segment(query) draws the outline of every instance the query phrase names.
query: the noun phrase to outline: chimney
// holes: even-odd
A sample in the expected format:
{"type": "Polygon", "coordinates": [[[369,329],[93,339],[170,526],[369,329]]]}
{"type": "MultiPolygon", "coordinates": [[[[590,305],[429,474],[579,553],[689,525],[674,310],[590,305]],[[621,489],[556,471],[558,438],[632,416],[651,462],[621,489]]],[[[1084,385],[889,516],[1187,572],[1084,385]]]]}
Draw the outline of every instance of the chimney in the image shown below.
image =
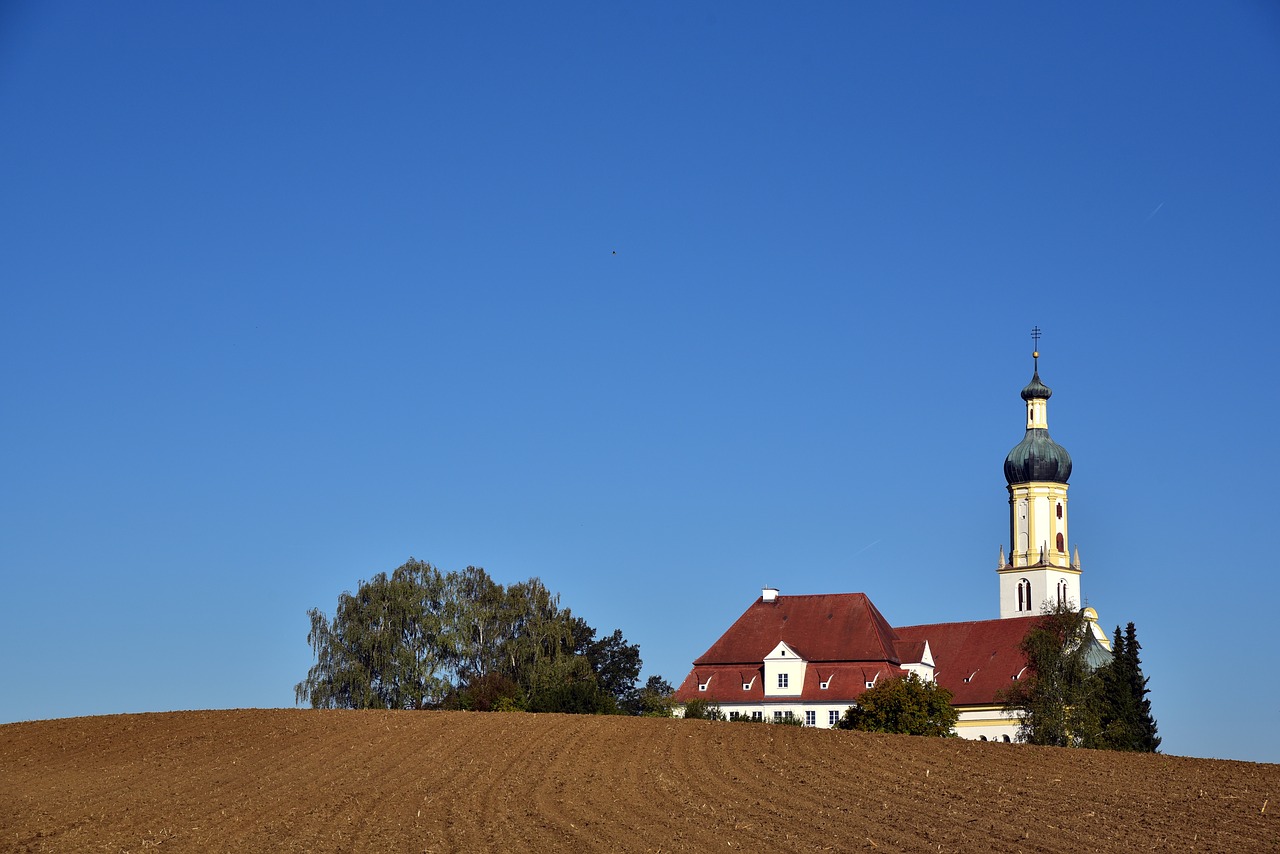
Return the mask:
{"type": "Polygon", "coordinates": [[[779,590],[771,587],[764,587],[762,590],[762,600],[765,602],[775,602],[779,595],[779,590]]]}

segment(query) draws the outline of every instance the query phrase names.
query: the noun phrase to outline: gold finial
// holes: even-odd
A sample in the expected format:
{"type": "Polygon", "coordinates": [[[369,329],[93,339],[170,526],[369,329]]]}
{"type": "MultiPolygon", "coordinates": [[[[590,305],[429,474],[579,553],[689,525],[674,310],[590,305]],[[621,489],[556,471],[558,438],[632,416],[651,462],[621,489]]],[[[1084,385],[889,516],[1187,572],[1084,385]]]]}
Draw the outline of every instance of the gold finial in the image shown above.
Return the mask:
{"type": "Polygon", "coordinates": [[[1033,360],[1036,360],[1036,367],[1038,371],[1038,342],[1041,336],[1041,331],[1038,326],[1034,326],[1031,333],[1033,340],[1033,360]]]}

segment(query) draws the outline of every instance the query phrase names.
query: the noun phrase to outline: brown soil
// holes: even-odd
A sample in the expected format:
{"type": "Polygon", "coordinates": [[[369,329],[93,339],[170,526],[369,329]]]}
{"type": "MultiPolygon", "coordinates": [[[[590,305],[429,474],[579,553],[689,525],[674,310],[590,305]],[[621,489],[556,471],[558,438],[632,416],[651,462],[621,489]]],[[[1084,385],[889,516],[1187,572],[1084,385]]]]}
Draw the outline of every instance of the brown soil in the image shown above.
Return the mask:
{"type": "Polygon", "coordinates": [[[1280,765],[1094,752],[733,723],[556,715],[248,710],[81,718],[0,726],[0,851],[305,851],[881,851],[1280,851],[1280,765]]]}

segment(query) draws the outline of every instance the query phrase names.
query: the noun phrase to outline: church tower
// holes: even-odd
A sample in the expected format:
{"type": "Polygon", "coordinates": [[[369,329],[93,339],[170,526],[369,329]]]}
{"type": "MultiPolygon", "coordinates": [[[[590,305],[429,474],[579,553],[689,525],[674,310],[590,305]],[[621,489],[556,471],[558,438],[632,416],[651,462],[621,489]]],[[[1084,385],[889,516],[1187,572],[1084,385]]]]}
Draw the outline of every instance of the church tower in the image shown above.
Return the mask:
{"type": "MultiPolygon", "coordinates": [[[[1010,550],[1007,561],[1002,547],[998,569],[1001,619],[1040,614],[1043,604],[1073,603],[1082,608],[1078,549],[1073,560],[1069,553],[1067,492],[1072,463],[1068,452],[1049,437],[1047,422],[1047,404],[1052,392],[1038,377],[1038,349],[1033,351],[1033,378],[1020,393],[1026,407],[1025,437],[1008,454],[1003,466],[1010,498],[1010,550]]],[[[1037,345],[1040,333],[1037,326],[1032,333],[1037,345]]]]}

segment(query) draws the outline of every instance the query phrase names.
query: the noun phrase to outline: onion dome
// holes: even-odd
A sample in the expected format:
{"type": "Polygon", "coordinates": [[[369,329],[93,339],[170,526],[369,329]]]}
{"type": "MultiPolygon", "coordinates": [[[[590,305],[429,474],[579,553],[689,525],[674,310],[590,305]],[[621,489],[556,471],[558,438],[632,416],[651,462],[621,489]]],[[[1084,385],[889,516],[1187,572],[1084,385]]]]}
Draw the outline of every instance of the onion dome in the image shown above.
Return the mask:
{"type": "Polygon", "coordinates": [[[1021,391],[1021,396],[1024,401],[1029,401],[1033,399],[1042,399],[1046,400],[1050,398],[1052,394],[1051,389],[1043,384],[1038,375],[1038,370],[1034,372],[1031,382],[1021,391]]]}
{"type": "MultiPolygon", "coordinates": [[[[1053,392],[1039,379],[1038,369],[1033,372],[1033,379],[1021,392],[1021,397],[1027,404],[1027,422],[1028,428],[1022,441],[1009,452],[1004,464],[1004,472],[1008,484],[1025,483],[1033,481],[1067,483],[1072,467],[1071,457],[1066,450],[1051,439],[1047,429],[1046,402],[1053,392]]],[[[1038,352],[1033,354],[1038,360],[1038,352]]]]}
{"type": "Polygon", "coordinates": [[[1054,442],[1045,428],[1027,429],[1024,439],[1010,451],[1004,463],[1004,471],[1007,483],[1011,484],[1041,481],[1067,483],[1072,469],[1072,461],[1066,449],[1054,442]]]}

